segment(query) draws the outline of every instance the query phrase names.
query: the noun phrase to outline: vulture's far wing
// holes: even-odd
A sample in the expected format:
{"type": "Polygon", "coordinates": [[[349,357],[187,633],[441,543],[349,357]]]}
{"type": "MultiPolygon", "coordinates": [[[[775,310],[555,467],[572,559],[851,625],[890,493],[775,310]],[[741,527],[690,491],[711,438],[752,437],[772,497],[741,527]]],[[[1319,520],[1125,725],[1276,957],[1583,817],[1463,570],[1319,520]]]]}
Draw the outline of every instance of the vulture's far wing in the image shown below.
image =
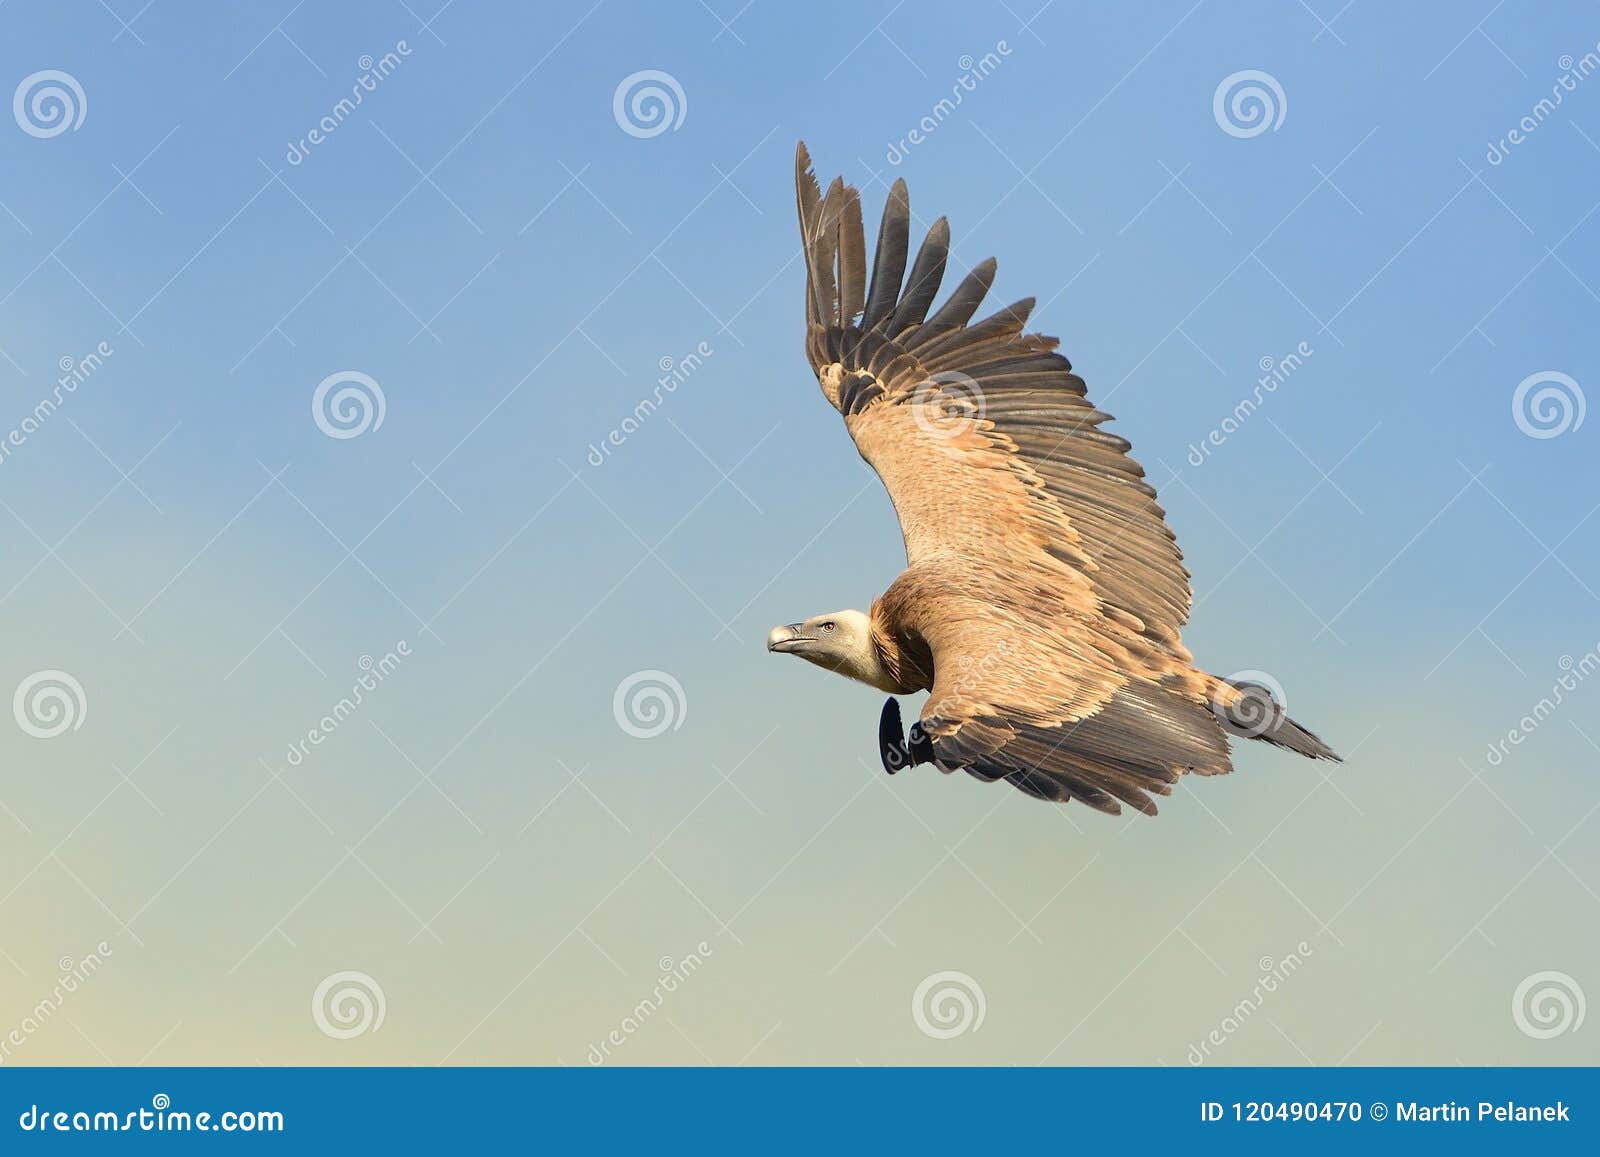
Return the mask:
{"type": "Polygon", "coordinates": [[[906,277],[910,212],[905,183],[896,181],[886,204],[869,285],[859,195],[836,179],[823,197],[802,144],[796,162],[797,197],[807,271],[807,353],[826,398],[839,410],[862,456],[880,476],[899,516],[910,567],[885,597],[902,621],[914,621],[934,660],[935,684],[922,720],[940,764],[1008,781],[1044,799],[1076,798],[1113,812],[1119,799],[1153,813],[1149,793],[1166,794],[1180,773],[1229,771],[1226,740],[1205,702],[1210,679],[1194,670],[1179,635],[1193,598],[1181,554],[1127,441],[1099,428],[1110,416],[1093,407],[1054,338],[1023,332],[1034,302],[1028,298],[972,324],[996,271],[992,258],[976,266],[929,317],[948,259],[949,231],[943,217],[934,222],[906,277]]]}

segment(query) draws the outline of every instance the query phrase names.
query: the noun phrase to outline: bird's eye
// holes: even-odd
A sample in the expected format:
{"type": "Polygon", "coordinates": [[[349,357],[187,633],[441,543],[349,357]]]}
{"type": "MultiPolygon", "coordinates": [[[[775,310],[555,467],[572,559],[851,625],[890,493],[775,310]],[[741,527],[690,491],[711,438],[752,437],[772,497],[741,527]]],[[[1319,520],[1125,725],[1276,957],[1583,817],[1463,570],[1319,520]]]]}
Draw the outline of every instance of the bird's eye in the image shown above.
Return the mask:
{"type": "Polygon", "coordinates": [[[826,622],[821,625],[821,630],[825,633],[832,633],[835,629],[835,623],[831,622],[826,622]]]}

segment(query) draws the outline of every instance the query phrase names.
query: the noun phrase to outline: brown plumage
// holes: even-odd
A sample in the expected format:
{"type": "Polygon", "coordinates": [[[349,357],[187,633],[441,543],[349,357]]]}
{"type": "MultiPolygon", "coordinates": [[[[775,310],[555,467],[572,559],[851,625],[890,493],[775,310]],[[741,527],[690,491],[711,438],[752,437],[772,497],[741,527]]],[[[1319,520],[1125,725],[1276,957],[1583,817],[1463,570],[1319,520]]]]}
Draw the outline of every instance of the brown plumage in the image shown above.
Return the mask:
{"type": "MultiPolygon", "coordinates": [[[[899,516],[909,565],[865,615],[846,611],[773,630],[768,648],[793,653],[896,694],[931,691],[909,746],[899,742],[901,756],[1008,782],[1040,799],[1081,801],[1114,814],[1124,802],[1147,814],[1185,771],[1208,775],[1230,771],[1228,732],[1259,738],[1314,758],[1338,759],[1323,742],[1288,719],[1263,687],[1223,680],[1196,668],[1179,635],[1193,599],[1180,552],[1127,441],[1100,428],[1111,417],[1095,408],[1054,338],[1024,332],[1035,301],[1027,298],[973,323],[996,274],[993,259],[981,262],[929,316],[948,258],[949,228],[936,220],[906,276],[911,209],[903,180],[889,191],[868,286],[859,194],[837,179],[822,196],[803,143],[796,157],[797,200],[806,266],[807,354],[826,399],[839,411],[861,455],[880,477],[899,516]]],[[[884,717],[885,735],[899,731],[898,709],[884,717]]]]}

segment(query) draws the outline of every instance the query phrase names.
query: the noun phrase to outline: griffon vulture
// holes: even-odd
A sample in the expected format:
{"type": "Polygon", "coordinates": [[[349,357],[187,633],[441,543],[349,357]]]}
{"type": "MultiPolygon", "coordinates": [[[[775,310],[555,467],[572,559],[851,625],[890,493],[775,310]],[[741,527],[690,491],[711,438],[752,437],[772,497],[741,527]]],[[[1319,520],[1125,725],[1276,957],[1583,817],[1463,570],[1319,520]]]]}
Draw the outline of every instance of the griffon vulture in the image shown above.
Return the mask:
{"type": "Polygon", "coordinates": [[[971,322],[996,273],[992,258],[977,265],[930,316],[947,263],[950,230],[943,217],[933,223],[906,276],[910,214],[906,185],[897,180],[887,198],[869,282],[859,193],[837,178],[822,196],[803,142],[796,155],[797,198],[806,269],[806,352],[824,395],[889,493],[902,529],[909,565],[866,613],[849,609],[773,629],[767,650],[795,655],[894,695],[931,692],[907,742],[895,698],[884,705],[879,744],[886,770],[923,763],[1009,783],[1038,799],[1074,800],[1116,815],[1124,802],[1149,815],[1181,774],[1230,771],[1229,734],[1260,739],[1311,758],[1339,759],[1323,741],[1290,719],[1259,683],[1225,680],[1197,668],[1179,637],[1193,598],[1180,551],[1128,442],[1100,428],[1110,417],[1093,406],[1055,338],[1024,332],[1035,299],[1023,299],[976,323],[971,322]]]}

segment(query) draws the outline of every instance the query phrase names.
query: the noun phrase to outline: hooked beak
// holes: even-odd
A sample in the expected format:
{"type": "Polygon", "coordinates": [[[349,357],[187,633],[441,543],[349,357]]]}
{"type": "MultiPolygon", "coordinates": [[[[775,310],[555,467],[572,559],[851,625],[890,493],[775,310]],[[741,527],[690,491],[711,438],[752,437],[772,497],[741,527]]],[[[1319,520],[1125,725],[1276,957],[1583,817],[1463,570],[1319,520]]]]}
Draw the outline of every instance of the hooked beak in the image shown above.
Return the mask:
{"type": "Polygon", "coordinates": [[[773,628],[766,639],[768,652],[791,653],[810,640],[800,632],[800,624],[791,624],[773,628]]]}

